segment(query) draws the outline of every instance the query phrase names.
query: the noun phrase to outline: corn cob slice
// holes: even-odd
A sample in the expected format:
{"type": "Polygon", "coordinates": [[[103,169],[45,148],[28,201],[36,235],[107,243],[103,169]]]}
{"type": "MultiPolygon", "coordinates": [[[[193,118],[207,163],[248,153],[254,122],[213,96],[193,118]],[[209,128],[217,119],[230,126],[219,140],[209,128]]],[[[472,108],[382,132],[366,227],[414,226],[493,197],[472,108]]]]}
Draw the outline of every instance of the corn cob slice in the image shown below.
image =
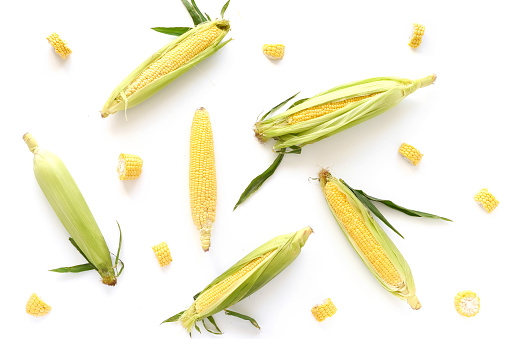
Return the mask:
{"type": "Polygon", "coordinates": [[[416,148],[408,144],[404,143],[400,146],[400,147],[398,151],[403,157],[415,166],[417,166],[421,160],[423,156],[423,154],[419,152],[416,148]]]}
{"type": "Polygon", "coordinates": [[[142,172],[143,161],[138,155],[128,154],[120,153],[117,168],[118,175],[120,180],[132,180],[136,179],[140,176],[142,172]]]}
{"type": "Polygon", "coordinates": [[[191,130],[190,153],[189,186],[192,217],[194,224],[200,232],[201,245],[204,251],[208,251],[210,246],[210,240],[212,225],[215,220],[215,216],[217,196],[217,187],[215,166],[214,149],[212,130],[208,112],[202,107],[196,111],[193,120],[191,130]]]}
{"type": "Polygon", "coordinates": [[[31,315],[36,317],[40,317],[45,315],[49,313],[51,311],[51,307],[42,300],[40,299],[36,293],[33,293],[27,302],[26,307],[26,312],[31,315]]]}
{"type": "MultiPolygon", "coordinates": [[[[40,187],[54,211],[70,235],[70,240],[90,264],[89,269],[96,269],[101,276],[103,283],[111,286],[115,285],[117,281],[109,250],[98,226],[89,208],[78,187],[63,162],[54,154],[39,147],[36,141],[30,133],[26,133],[23,138],[30,150],[34,155],[33,165],[36,179],[40,187]]],[[[74,270],[70,268],[65,272],[80,272],[80,270],[74,270]]]]}
{"type": "Polygon", "coordinates": [[[414,283],[410,268],[401,254],[367,209],[349,188],[340,181],[336,179],[326,170],[322,170],[319,175],[321,186],[327,202],[332,213],[348,240],[367,267],[384,288],[394,295],[406,301],[414,309],[420,309],[421,305],[416,296],[414,283]]]}
{"type": "Polygon", "coordinates": [[[498,206],[499,202],[494,196],[493,194],[489,192],[486,188],[482,188],[474,197],[475,201],[479,202],[485,210],[489,213],[490,213],[498,206]]]}
{"type": "Polygon", "coordinates": [[[454,304],[456,309],[459,314],[467,317],[471,317],[477,315],[480,310],[480,299],[474,292],[467,290],[468,291],[459,292],[455,297],[454,304]]]}
{"type": "Polygon", "coordinates": [[[281,60],[284,56],[285,50],[285,46],[282,44],[264,44],[262,48],[264,55],[268,58],[272,60],[281,60]]]}
{"type": "Polygon", "coordinates": [[[55,51],[62,59],[66,59],[72,52],[70,48],[68,47],[67,43],[60,38],[58,34],[54,33],[53,33],[47,37],[48,42],[52,45],[55,50],[55,51]]]}
{"type": "Polygon", "coordinates": [[[158,260],[161,267],[163,267],[169,265],[172,261],[172,259],[170,251],[167,244],[164,241],[159,244],[152,247],[153,250],[158,260]]]}
{"type": "Polygon", "coordinates": [[[424,35],[425,28],[424,26],[420,24],[414,23],[413,26],[413,32],[409,42],[408,45],[413,48],[416,48],[421,44],[423,35],[424,35]]]}
{"type": "Polygon", "coordinates": [[[193,304],[186,310],[164,321],[169,322],[181,321],[182,326],[190,332],[197,322],[209,317],[231,306],[249,296],[265,285],[282,271],[296,259],[312,231],[309,226],[296,232],[274,238],[251,252],[214,280],[202,291],[196,295],[193,304]]]}
{"type": "Polygon", "coordinates": [[[119,111],[133,107],[145,100],[203,60],[216,52],[225,45],[228,41],[220,43],[230,29],[229,21],[223,19],[203,23],[188,31],[162,48],[144,62],[122,81],[114,90],[101,111],[101,116],[104,118],[119,111]]]}
{"type": "Polygon", "coordinates": [[[327,298],[324,303],[317,305],[314,306],[311,310],[311,312],[317,321],[321,322],[325,320],[326,318],[331,317],[336,313],[337,309],[335,305],[332,302],[330,298],[327,298]]]}

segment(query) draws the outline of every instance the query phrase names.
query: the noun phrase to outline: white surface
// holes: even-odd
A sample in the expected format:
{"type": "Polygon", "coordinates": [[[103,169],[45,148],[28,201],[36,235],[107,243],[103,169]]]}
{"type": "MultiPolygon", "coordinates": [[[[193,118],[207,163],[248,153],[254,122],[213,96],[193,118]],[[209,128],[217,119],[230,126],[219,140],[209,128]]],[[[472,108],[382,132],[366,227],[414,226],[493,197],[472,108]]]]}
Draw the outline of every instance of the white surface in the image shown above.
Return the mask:
{"type": "MultiPolygon", "coordinates": [[[[0,338],[37,336],[46,338],[141,337],[188,338],[180,325],[159,323],[190,305],[194,294],[247,253],[273,237],[311,225],[315,230],[298,259],[285,271],[256,294],[231,308],[254,317],[263,328],[259,331],[246,322],[219,313],[215,319],[228,338],[337,337],[447,337],[475,338],[502,330],[508,315],[504,292],[507,281],[507,168],[503,159],[507,137],[507,83],[506,14],[495,0],[481,3],[453,1],[232,1],[226,15],[231,21],[233,42],[142,104],[128,111],[128,122],[122,112],[102,120],[99,111],[115,86],[137,65],[172,38],[149,30],[155,26],[184,26],[193,24],[179,0],[93,1],[84,2],[54,1],[3,2],[0,14],[2,37],[2,117],[0,136],[2,155],[1,177],[0,298],[0,338]],[[275,159],[270,144],[260,145],[250,130],[258,115],[300,90],[302,99],[345,82],[378,76],[421,77],[437,73],[437,84],[417,91],[392,110],[372,120],[303,149],[302,155],[288,155],[273,177],[233,213],[232,208],[246,185],[275,159]],[[407,237],[404,241],[389,233],[412,268],[422,309],[417,311],[385,291],[369,273],[341,233],[327,207],[317,181],[312,181],[321,166],[329,166],[333,174],[377,197],[391,199],[407,207],[451,217],[454,223],[411,218],[381,207],[387,218],[407,237]],[[96,271],[64,276],[46,270],[84,261],[67,240],[68,236],[39,188],[32,172],[32,157],[21,137],[29,130],[43,147],[55,153],[64,161],[80,187],[112,251],[116,250],[118,235],[115,220],[122,226],[124,239],[121,257],[127,266],[114,289],[101,284],[96,271]],[[202,105],[210,112],[215,142],[218,188],[218,206],[210,253],[203,253],[191,219],[188,194],[188,141],[193,112],[202,105]],[[126,183],[117,179],[116,164],[120,152],[139,154],[145,162],[141,179],[126,183]],[[452,302],[457,291],[473,289],[481,298],[481,313],[470,320],[457,315],[452,302]],[[37,319],[25,314],[24,305],[33,291],[54,308],[48,316],[37,319]],[[310,312],[311,307],[329,296],[339,309],[335,317],[317,324],[310,312]],[[474,193],[486,186],[502,203],[489,215],[473,200],[474,193]],[[425,155],[419,166],[414,168],[396,153],[401,142],[411,143],[425,155]],[[67,41],[74,54],[62,61],[44,38],[54,31],[67,41]],[[175,262],[161,270],[150,247],[166,240],[175,262]],[[260,49],[264,43],[285,43],[286,55],[279,64],[267,60],[260,49]],[[427,26],[422,44],[416,51],[406,46],[413,21],[427,26]]],[[[214,18],[218,16],[224,0],[202,1],[197,4],[214,18]]]]}

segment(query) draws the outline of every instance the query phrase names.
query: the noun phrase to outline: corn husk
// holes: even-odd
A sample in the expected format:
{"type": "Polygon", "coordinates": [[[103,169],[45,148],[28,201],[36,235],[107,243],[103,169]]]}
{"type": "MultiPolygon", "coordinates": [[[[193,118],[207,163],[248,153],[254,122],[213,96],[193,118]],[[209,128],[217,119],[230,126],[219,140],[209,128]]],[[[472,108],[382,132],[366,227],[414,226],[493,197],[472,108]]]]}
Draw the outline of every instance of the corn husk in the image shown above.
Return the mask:
{"type": "Polygon", "coordinates": [[[256,249],[247,255],[215,279],[194,297],[195,301],[188,309],[164,321],[165,322],[171,322],[180,321],[184,328],[190,332],[197,322],[206,318],[210,320],[211,316],[231,306],[249,296],[258,290],[274,278],[296,259],[312,231],[311,227],[307,227],[296,232],[276,237],[256,249]],[[202,311],[198,313],[196,309],[196,300],[204,293],[222,281],[233,275],[249,263],[271,251],[273,251],[269,256],[251,271],[225,291],[223,295],[202,311]]]}
{"type": "Polygon", "coordinates": [[[70,241],[85,258],[89,262],[87,264],[53,270],[57,272],[79,272],[92,269],[98,270],[104,284],[114,286],[117,281],[109,250],[101,232],[86,202],[74,180],[61,159],[51,152],[40,148],[31,134],[27,133],[22,137],[34,155],[33,166],[36,179],[40,187],[57,216],[70,235],[70,241]]]}

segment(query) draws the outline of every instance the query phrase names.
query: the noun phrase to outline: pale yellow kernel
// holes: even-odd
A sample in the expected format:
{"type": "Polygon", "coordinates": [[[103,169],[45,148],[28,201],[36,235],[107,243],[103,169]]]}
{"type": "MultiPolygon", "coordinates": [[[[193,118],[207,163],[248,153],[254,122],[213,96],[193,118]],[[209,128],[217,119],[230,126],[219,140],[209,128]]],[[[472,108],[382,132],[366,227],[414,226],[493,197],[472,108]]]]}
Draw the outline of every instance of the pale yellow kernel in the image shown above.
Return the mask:
{"type": "Polygon", "coordinates": [[[161,267],[163,267],[169,265],[172,261],[172,259],[170,251],[167,244],[164,241],[159,244],[152,247],[153,250],[158,260],[161,267]]]}
{"type": "Polygon", "coordinates": [[[37,294],[33,293],[27,302],[26,307],[26,312],[31,315],[37,317],[43,316],[50,312],[52,308],[48,305],[37,296],[37,294]]]}
{"type": "Polygon", "coordinates": [[[480,298],[473,292],[468,290],[464,291],[458,293],[455,297],[454,304],[456,309],[459,314],[467,317],[471,317],[477,315],[480,309],[480,298]]]}

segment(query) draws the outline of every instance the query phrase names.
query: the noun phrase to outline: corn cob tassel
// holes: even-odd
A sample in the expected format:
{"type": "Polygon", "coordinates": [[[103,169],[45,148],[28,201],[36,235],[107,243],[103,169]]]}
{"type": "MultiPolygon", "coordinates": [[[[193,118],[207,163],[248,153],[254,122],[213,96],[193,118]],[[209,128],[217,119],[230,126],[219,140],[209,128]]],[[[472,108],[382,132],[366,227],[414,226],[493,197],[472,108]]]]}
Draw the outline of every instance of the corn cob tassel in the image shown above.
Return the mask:
{"type": "Polygon", "coordinates": [[[213,140],[212,129],[208,113],[204,108],[200,108],[195,113],[192,124],[191,130],[190,153],[189,184],[191,208],[193,222],[200,232],[201,246],[204,251],[209,251],[212,225],[215,220],[215,216],[217,196],[217,189],[213,140]]]}
{"type": "Polygon", "coordinates": [[[157,245],[152,247],[153,250],[158,260],[161,267],[163,267],[169,265],[172,261],[172,259],[170,251],[167,244],[164,241],[157,245]]]}
{"type": "Polygon", "coordinates": [[[335,305],[332,302],[330,298],[328,298],[324,303],[317,305],[314,306],[311,310],[311,312],[317,321],[321,322],[325,320],[326,318],[331,317],[336,313],[337,309],[335,305]]]}
{"type": "Polygon", "coordinates": [[[264,55],[268,58],[272,60],[281,60],[284,56],[285,50],[285,46],[282,44],[264,44],[262,48],[264,55]]]}
{"type": "Polygon", "coordinates": [[[485,210],[489,213],[490,213],[498,206],[499,202],[494,196],[493,194],[489,192],[486,188],[482,188],[474,197],[475,201],[479,202],[485,210]]]}
{"type": "Polygon", "coordinates": [[[414,147],[408,144],[404,143],[400,146],[400,147],[398,151],[404,158],[415,166],[417,166],[421,160],[423,156],[423,154],[418,150],[414,147]]]}
{"type": "Polygon", "coordinates": [[[417,48],[421,44],[423,35],[424,35],[425,28],[423,25],[414,23],[413,26],[413,32],[409,42],[408,45],[413,48],[417,48]]]}
{"type": "Polygon", "coordinates": [[[39,298],[37,294],[33,293],[27,302],[26,307],[26,312],[31,315],[36,317],[40,317],[45,315],[49,313],[51,311],[51,307],[39,298]]]}
{"type": "Polygon", "coordinates": [[[131,154],[127,154],[121,153],[118,160],[117,170],[120,180],[132,180],[136,179],[140,176],[142,172],[143,160],[139,156],[131,154]]]}
{"type": "Polygon", "coordinates": [[[55,51],[62,59],[66,59],[72,52],[68,46],[66,42],[61,39],[58,34],[54,33],[53,33],[47,37],[48,42],[52,45],[55,50],[55,51]]]}
{"type": "Polygon", "coordinates": [[[366,208],[345,185],[336,179],[326,170],[322,170],[319,175],[322,189],[330,209],[345,235],[372,274],[376,277],[385,289],[402,299],[406,300],[413,309],[418,309],[422,306],[415,295],[415,288],[412,275],[408,265],[393,243],[374,219],[366,208]]]}
{"type": "Polygon", "coordinates": [[[480,298],[473,292],[468,290],[458,293],[455,297],[454,304],[456,309],[459,314],[467,317],[471,317],[477,315],[480,310],[480,298]]]}

